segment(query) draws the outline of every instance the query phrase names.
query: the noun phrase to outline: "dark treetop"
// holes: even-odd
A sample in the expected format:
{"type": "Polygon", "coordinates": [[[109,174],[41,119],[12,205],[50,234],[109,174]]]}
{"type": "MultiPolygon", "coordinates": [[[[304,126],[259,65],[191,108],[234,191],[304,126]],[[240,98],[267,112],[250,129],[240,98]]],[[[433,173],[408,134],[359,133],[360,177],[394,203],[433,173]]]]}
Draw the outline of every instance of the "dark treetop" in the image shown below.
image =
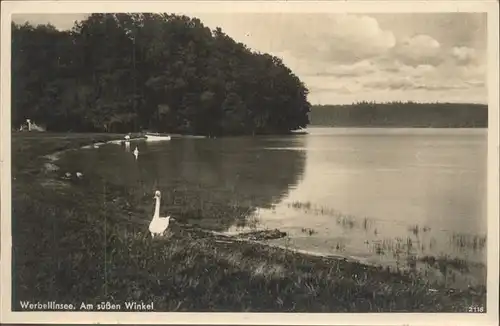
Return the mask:
{"type": "Polygon", "coordinates": [[[50,25],[12,24],[12,122],[14,128],[29,118],[53,131],[103,131],[126,132],[147,129],[155,131],[210,135],[285,133],[307,125],[310,105],[307,99],[308,90],[304,85],[279,58],[266,54],[252,52],[245,45],[236,42],[219,29],[210,30],[197,19],[167,14],[92,14],[86,20],[75,23],[71,31],[59,31],[50,25]]]}

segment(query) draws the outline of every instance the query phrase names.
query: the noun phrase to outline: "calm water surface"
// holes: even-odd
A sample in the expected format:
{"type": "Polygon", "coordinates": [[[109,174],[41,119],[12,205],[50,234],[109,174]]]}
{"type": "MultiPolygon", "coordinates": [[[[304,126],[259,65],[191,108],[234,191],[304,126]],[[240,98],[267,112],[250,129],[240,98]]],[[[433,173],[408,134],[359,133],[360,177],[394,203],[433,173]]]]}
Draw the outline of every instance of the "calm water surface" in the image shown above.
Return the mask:
{"type": "Polygon", "coordinates": [[[74,166],[90,173],[99,173],[107,182],[140,190],[135,199],[149,209],[153,189],[161,189],[164,194],[162,210],[190,212],[201,215],[218,205],[250,207],[245,213],[212,225],[215,230],[231,233],[260,229],[279,229],[288,233],[290,237],[270,241],[275,244],[320,254],[349,256],[369,263],[407,269],[418,269],[430,277],[457,284],[484,284],[486,257],[486,177],[487,129],[403,129],[311,128],[308,135],[281,137],[254,137],[211,139],[176,139],[160,143],[131,142],[130,148],[120,145],[107,145],[97,149],[82,150],[68,155],[74,166]],[[136,145],[140,151],[137,159],[131,154],[136,145]]]}

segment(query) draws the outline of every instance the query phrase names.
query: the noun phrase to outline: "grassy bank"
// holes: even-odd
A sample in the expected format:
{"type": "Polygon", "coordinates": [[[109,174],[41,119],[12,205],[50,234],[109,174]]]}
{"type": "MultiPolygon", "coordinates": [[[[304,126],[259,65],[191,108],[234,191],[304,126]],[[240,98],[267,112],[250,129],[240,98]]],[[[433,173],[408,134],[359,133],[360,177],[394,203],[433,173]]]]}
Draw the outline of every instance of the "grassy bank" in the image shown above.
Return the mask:
{"type": "MultiPolygon", "coordinates": [[[[452,311],[465,312],[469,306],[485,306],[485,292],[484,288],[459,291],[428,283],[425,279],[403,273],[396,273],[343,260],[310,256],[259,244],[237,241],[183,225],[183,215],[175,216],[179,221],[165,239],[151,241],[147,233],[147,220],[141,219],[136,211],[114,196],[119,189],[111,189],[105,193],[90,193],[84,183],[76,184],[59,182],[42,167],[49,162],[44,156],[57,151],[75,148],[91,143],[121,138],[121,135],[99,134],[13,134],[12,144],[13,244],[13,309],[20,309],[20,300],[73,303],[79,306],[82,301],[95,304],[104,301],[121,304],[127,300],[153,302],[157,311],[341,312],[424,311],[452,311]]],[[[85,176],[85,182],[97,182],[97,176],[85,176]]]]}

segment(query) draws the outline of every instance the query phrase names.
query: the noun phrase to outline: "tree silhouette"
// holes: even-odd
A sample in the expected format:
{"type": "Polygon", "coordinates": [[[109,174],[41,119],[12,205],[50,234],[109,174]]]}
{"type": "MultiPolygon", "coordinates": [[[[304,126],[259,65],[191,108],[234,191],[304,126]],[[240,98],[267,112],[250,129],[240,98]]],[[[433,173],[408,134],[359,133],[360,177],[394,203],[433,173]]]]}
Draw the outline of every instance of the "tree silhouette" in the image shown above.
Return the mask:
{"type": "Polygon", "coordinates": [[[59,31],[49,25],[12,24],[12,121],[15,126],[28,117],[44,123],[52,131],[138,131],[142,129],[152,129],[158,131],[209,135],[285,133],[307,125],[310,105],[307,99],[307,90],[303,83],[277,58],[267,54],[254,53],[244,45],[233,40],[219,28],[212,31],[203,25],[199,19],[167,14],[121,14],[92,14],[85,20],[76,22],[70,31],[59,31]]]}

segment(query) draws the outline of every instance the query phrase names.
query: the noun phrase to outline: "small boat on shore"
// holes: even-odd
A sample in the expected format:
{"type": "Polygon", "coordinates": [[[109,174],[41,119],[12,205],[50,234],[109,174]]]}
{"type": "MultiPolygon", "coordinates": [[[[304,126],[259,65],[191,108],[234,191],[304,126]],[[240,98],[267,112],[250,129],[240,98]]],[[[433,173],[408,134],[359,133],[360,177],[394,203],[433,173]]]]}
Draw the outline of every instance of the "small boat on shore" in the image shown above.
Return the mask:
{"type": "Polygon", "coordinates": [[[146,133],[145,136],[147,141],[166,141],[171,140],[171,136],[166,134],[152,133],[146,133]]]}
{"type": "Polygon", "coordinates": [[[294,135],[307,135],[308,133],[308,131],[306,129],[302,128],[299,129],[290,131],[291,134],[294,135]]]}

